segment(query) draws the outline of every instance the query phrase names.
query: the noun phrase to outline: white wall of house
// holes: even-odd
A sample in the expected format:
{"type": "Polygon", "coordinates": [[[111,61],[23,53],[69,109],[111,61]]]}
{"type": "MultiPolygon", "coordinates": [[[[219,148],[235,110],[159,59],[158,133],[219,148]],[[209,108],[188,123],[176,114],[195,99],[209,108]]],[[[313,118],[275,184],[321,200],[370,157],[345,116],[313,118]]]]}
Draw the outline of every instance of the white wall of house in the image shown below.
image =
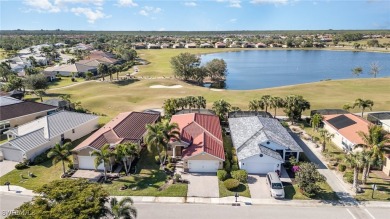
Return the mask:
{"type": "Polygon", "coordinates": [[[390,176],[390,158],[386,157],[383,164],[383,172],[388,176],[390,176]]]}
{"type": "Polygon", "coordinates": [[[333,143],[341,149],[352,149],[354,145],[355,144],[351,142],[347,139],[345,137],[332,127],[326,123],[324,123],[324,129],[325,129],[331,134],[333,134],[332,141],[333,143]]]}
{"type": "Polygon", "coordinates": [[[55,109],[50,109],[52,110],[43,111],[27,115],[14,118],[9,119],[6,121],[9,121],[10,125],[11,128],[25,124],[34,120],[40,117],[46,116],[49,111],[53,111],[55,109]]]}
{"type": "Polygon", "coordinates": [[[246,170],[248,173],[257,174],[265,174],[269,172],[274,172],[277,170],[281,171],[280,170],[281,166],[283,162],[274,158],[271,157],[264,154],[261,158],[260,155],[255,155],[239,161],[239,165],[240,169],[246,170]]]}
{"type": "Polygon", "coordinates": [[[390,133],[390,120],[381,120],[383,130],[384,130],[390,133]]]}

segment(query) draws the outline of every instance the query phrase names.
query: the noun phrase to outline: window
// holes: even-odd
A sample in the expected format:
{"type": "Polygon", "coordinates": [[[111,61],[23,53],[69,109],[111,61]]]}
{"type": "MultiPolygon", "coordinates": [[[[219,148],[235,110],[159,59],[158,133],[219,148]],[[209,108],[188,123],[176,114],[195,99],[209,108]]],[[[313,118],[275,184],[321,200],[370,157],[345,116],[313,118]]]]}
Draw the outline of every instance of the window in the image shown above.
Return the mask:
{"type": "Polygon", "coordinates": [[[283,188],[281,183],[272,183],[272,189],[282,189],[283,188]]]}
{"type": "Polygon", "coordinates": [[[75,133],[75,129],[72,129],[72,133],[75,133]]]}

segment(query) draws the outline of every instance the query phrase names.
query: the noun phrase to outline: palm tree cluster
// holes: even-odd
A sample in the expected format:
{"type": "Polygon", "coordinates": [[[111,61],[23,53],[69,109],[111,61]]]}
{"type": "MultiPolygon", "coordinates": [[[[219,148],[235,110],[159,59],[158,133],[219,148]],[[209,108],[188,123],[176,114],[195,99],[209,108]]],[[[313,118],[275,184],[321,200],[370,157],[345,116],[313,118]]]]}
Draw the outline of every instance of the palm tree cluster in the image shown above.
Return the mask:
{"type": "Polygon", "coordinates": [[[214,102],[212,108],[221,121],[226,121],[227,119],[227,115],[229,111],[230,113],[232,106],[231,108],[231,104],[226,101],[222,99],[221,99],[214,102]]]}
{"type": "Polygon", "coordinates": [[[125,197],[120,201],[119,201],[114,197],[112,198],[111,198],[109,203],[110,207],[109,211],[107,211],[108,215],[113,217],[115,219],[135,219],[137,216],[137,211],[135,207],[133,205],[133,201],[131,197],[125,197]]]}
{"type": "Polygon", "coordinates": [[[157,151],[159,158],[161,167],[165,164],[167,156],[167,152],[169,147],[169,142],[172,141],[180,141],[180,135],[179,128],[177,123],[170,123],[169,120],[164,120],[160,122],[155,124],[149,124],[146,126],[147,130],[147,134],[145,140],[147,144],[147,147],[150,152],[157,151]],[[166,152],[162,154],[161,152],[166,152]]]}
{"type": "Polygon", "coordinates": [[[256,112],[260,109],[265,111],[267,113],[269,108],[270,109],[273,108],[274,110],[274,117],[276,116],[276,112],[278,108],[283,108],[285,105],[285,101],[283,98],[275,96],[276,97],[274,97],[270,95],[264,95],[259,99],[255,99],[250,101],[249,104],[249,110],[256,111],[256,112]]]}
{"type": "Polygon", "coordinates": [[[91,156],[95,156],[94,164],[96,169],[99,165],[103,164],[104,168],[104,175],[106,181],[107,179],[107,171],[108,167],[111,171],[114,164],[112,161],[112,157],[113,159],[114,157],[116,162],[123,162],[123,166],[125,167],[126,175],[128,175],[131,168],[131,164],[132,162],[138,155],[139,154],[138,145],[133,143],[126,143],[122,144],[118,144],[114,146],[109,146],[111,145],[106,144],[99,150],[101,151],[96,150],[91,153],[91,156]]]}
{"type": "Polygon", "coordinates": [[[186,96],[188,97],[178,98],[171,98],[164,101],[163,109],[164,107],[165,116],[168,118],[175,114],[178,110],[183,110],[187,108],[189,109],[190,113],[191,113],[193,108],[197,108],[199,113],[201,108],[205,109],[206,107],[206,99],[202,96],[196,96],[198,97],[192,96],[186,96]]]}

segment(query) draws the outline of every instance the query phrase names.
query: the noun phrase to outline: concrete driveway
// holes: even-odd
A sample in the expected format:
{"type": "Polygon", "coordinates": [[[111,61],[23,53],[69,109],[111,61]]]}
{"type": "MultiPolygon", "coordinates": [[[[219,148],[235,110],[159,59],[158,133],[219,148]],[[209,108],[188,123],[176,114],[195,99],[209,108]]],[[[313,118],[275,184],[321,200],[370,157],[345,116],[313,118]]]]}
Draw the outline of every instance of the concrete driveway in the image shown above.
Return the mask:
{"type": "Polygon", "coordinates": [[[182,175],[182,178],[187,180],[189,181],[188,188],[187,196],[190,197],[203,197],[218,198],[219,196],[219,190],[218,181],[217,177],[215,173],[188,173],[182,175]]]}
{"type": "Polygon", "coordinates": [[[270,195],[270,191],[267,186],[266,181],[266,175],[249,175],[248,178],[248,184],[251,196],[251,198],[260,199],[272,199],[272,197],[270,195]]]}
{"type": "Polygon", "coordinates": [[[4,160],[0,162],[0,177],[15,169],[15,165],[19,163],[18,162],[6,160],[4,160]]]}

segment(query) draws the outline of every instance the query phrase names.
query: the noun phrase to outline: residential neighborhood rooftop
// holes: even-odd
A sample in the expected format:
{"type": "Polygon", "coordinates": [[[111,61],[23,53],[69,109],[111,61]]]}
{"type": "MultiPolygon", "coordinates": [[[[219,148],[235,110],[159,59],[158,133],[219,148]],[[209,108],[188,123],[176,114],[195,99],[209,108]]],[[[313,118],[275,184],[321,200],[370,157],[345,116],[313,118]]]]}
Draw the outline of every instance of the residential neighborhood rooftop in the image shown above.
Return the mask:
{"type": "MultiPolygon", "coordinates": [[[[0,113],[0,121],[1,121],[22,116],[38,112],[45,111],[55,110],[57,108],[56,107],[49,105],[41,103],[26,101],[18,101],[20,102],[15,101],[15,103],[6,105],[2,105],[1,104],[0,113]]],[[[3,100],[3,98],[7,98],[5,97],[1,97],[2,99],[3,100]]]]}

